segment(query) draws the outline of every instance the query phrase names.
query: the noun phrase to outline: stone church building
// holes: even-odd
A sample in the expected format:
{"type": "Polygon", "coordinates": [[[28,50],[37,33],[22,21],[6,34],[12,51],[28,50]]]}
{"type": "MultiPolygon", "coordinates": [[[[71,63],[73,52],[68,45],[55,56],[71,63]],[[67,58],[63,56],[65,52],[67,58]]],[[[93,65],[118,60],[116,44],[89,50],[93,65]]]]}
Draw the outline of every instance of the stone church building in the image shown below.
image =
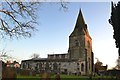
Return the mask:
{"type": "Polygon", "coordinates": [[[73,74],[86,75],[93,74],[93,69],[94,65],[93,61],[94,63],[93,57],[94,55],[92,51],[92,39],[90,35],[89,34],[87,27],[87,25],[84,20],[82,13],[82,12],[80,9],[78,16],[75,27],[72,33],[70,34],[69,39],[69,46],[68,53],[60,54],[48,54],[48,57],[46,58],[37,58],[26,60],[22,60],[21,67],[22,69],[35,70],[39,71],[40,72],[44,71],[53,72],[63,73],[68,74],[73,74]]]}

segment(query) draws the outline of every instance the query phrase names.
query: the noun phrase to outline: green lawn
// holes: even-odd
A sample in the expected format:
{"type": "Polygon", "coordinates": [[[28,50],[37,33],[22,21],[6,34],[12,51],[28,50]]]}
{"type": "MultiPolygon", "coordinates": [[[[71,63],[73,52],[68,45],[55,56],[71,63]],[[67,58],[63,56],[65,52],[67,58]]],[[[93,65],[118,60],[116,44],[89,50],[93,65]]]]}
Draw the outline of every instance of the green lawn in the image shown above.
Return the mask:
{"type": "MultiPolygon", "coordinates": [[[[61,74],[61,76],[60,74],[61,80],[90,80],[89,77],[85,76],[81,76],[69,75],[65,75],[61,74]]],[[[17,80],[41,80],[41,77],[37,76],[17,76],[17,80]]],[[[117,79],[113,79],[111,76],[105,77],[107,76],[102,77],[98,76],[96,77],[92,77],[92,80],[99,80],[99,78],[105,78],[103,79],[101,80],[115,80],[117,79]]],[[[55,80],[55,75],[52,75],[50,79],[51,80],[55,80]]]]}
{"type": "MultiPolygon", "coordinates": [[[[64,75],[60,75],[61,79],[62,80],[69,80],[67,79],[72,80],[89,80],[84,78],[88,78],[86,77],[82,76],[78,76],[70,75],[72,76],[64,75]]],[[[41,80],[41,77],[35,76],[17,76],[17,80],[41,80]]],[[[51,80],[55,80],[55,76],[56,75],[50,77],[51,80]]]]}

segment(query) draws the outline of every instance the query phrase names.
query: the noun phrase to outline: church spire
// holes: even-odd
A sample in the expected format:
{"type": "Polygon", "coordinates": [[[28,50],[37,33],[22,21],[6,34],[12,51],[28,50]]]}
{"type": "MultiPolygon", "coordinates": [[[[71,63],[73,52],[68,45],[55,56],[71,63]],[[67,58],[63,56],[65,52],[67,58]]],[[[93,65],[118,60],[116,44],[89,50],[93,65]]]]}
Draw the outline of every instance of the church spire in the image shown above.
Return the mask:
{"type": "Polygon", "coordinates": [[[86,35],[90,37],[89,33],[87,29],[87,24],[85,22],[82,12],[81,8],[79,11],[79,12],[76,23],[75,27],[73,31],[70,36],[75,36],[82,35],[86,35]]]}
{"type": "Polygon", "coordinates": [[[85,26],[85,23],[81,9],[80,8],[79,12],[76,24],[75,28],[82,27],[84,24],[85,26]]]}

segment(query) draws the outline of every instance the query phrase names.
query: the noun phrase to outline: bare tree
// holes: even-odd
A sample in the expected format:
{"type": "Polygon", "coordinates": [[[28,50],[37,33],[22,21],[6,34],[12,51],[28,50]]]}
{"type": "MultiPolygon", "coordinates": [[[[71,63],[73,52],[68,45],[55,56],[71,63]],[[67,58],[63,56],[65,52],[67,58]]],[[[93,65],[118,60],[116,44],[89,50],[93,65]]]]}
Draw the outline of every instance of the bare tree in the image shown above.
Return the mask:
{"type": "Polygon", "coordinates": [[[5,61],[6,61],[11,58],[11,59],[13,58],[6,53],[10,52],[11,51],[7,51],[4,49],[0,51],[0,60],[5,61]]]}
{"type": "MultiPolygon", "coordinates": [[[[17,37],[15,38],[24,37],[31,37],[33,31],[35,31],[38,29],[34,26],[37,24],[36,18],[36,14],[35,13],[39,6],[41,2],[10,2],[7,0],[4,1],[6,2],[2,2],[0,6],[3,6],[0,9],[0,16],[1,14],[0,19],[0,37],[4,38],[4,37],[8,36],[7,37],[9,36],[11,38],[17,37]]],[[[61,7],[65,9],[67,9],[66,3],[62,0],[60,0],[61,7]]]]}
{"type": "Polygon", "coordinates": [[[38,3],[36,2],[9,2],[6,0],[6,2],[2,2],[2,8],[0,10],[0,24],[1,22],[0,29],[0,36],[5,37],[5,35],[9,36],[10,38],[17,37],[17,38],[20,37],[31,37],[32,30],[33,31],[37,30],[36,29],[35,24],[37,24],[36,19],[35,11],[37,8],[38,3]]]}
{"type": "Polygon", "coordinates": [[[32,59],[36,58],[40,58],[40,55],[36,53],[34,53],[31,57],[32,59]]]}
{"type": "Polygon", "coordinates": [[[96,57],[97,61],[95,64],[95,72],[98,73],[99,72],[99,68],[104,64],[97,58],[96,57]]]}
{"type": "Polygon", "coordinates": [[[117,59],[116,62],[117,63],[115,67],[113,68],[115,69],[120,70],[120,59],[117,59]]]}

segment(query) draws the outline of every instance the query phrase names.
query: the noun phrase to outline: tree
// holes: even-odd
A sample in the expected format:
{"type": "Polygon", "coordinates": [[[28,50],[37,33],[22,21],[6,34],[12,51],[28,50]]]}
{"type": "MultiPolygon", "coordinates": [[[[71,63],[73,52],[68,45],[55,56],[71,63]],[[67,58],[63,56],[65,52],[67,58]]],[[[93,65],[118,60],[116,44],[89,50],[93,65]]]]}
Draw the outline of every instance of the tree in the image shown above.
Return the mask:
{"type": "Polygon", "coordinates": [[[6,52],[4,48],[3,50],[0,51],[0,60],[4,61],[8,61],[6,60],[10,57],[7,55],[7,50],[6,52]]]}
{"type": "Polygon", "coordinates": [[[31,57],[32,59],[37,58],[41,57],[40,56],[39,54],[34,53],[31,57]]]}
{"type": "Polygon", "coordinates": [[[100,61],[98,60],[100,59],[96,58],[97,59],[97,63],[96,61],[95,65],[100,66],[102,66],[104,64],[100,61]]]}
{"type": "MultiPolygon", "coordinates": [[[[0,9],[0,16],[1,14],[0,19],[0,36],[1,38],[5,38],[6,36],[12,38],[17,37],[15,38],[24,37],[31,37],[33,31],[35,31],[38,29],[34,26],[37,24],[36,18],[37,18],[35,13],[40,4],[41,3],[43,2],[19,2],[21,1],[17,2],[9,2],[9,0],[4,0],[6,1],[1,3],[2,7],[0,9]]],[[[65,9],[67,9],[66,5],[67,4],[62,1],[64,0],[60,0],[61,7],[65,9]]]]}
{"type": "Polygon", "coordinates": [[[32,30],[33,31],[37,30],[36,29],[35,24],[37,24],[36,19],[35,10],[36,10],[38,6],[37,7],[38,3],[36,2],[10,2],[6,0],[6,2],[2,2],[2,8],[0,10],[1,17],[0,18],[0,24],[1,22],[0,29],[0,35],[2,38],[6,36],[6,35],[10,37],[11,38],[15,37],[19,38],[20,37],[31,37],[32,30]]]}
{"type": "Polygon", "coordinates": [[[9,51],[7,51],[4,49],[0,51],[0,60],[1,60],[5,62],[6,62],[10,59],[11,60],[16,59],[16,60],[18,59],[7,54],[11,52],[11,50],[9,51]]]}
{"type": "Polygon", "coordinates": [[[98,73],[99,72],[99,68],[104,64],[100,61],[99,61],[98,57],[97,59],[96,57],[97,61],[95,64],[95,72],[98,73]]]}
{"type": "Polygon", "coordinates": [[[120,70],[120,59],[117,59],[116,62],[117,63],[115,67],[113,68],[115,69],[120,70]]]}
{"type": "Polygon", "coordinates": [[[109,18],[109,23],[112,25],[114,32],[113,38],[115,39],[116,47],[117,48],[118,48],[119,59],[120,57],[120,2],[118,2],[116,6],[116,4],[113,4],[113,2],[111,2],[112,6],[112,10],[110,20],[109,18]]]}
{"type": "Polygon", "coordinates": [[[5,68],[7,64],[6,63],[2,61],[2,68],[5,68]]]}

